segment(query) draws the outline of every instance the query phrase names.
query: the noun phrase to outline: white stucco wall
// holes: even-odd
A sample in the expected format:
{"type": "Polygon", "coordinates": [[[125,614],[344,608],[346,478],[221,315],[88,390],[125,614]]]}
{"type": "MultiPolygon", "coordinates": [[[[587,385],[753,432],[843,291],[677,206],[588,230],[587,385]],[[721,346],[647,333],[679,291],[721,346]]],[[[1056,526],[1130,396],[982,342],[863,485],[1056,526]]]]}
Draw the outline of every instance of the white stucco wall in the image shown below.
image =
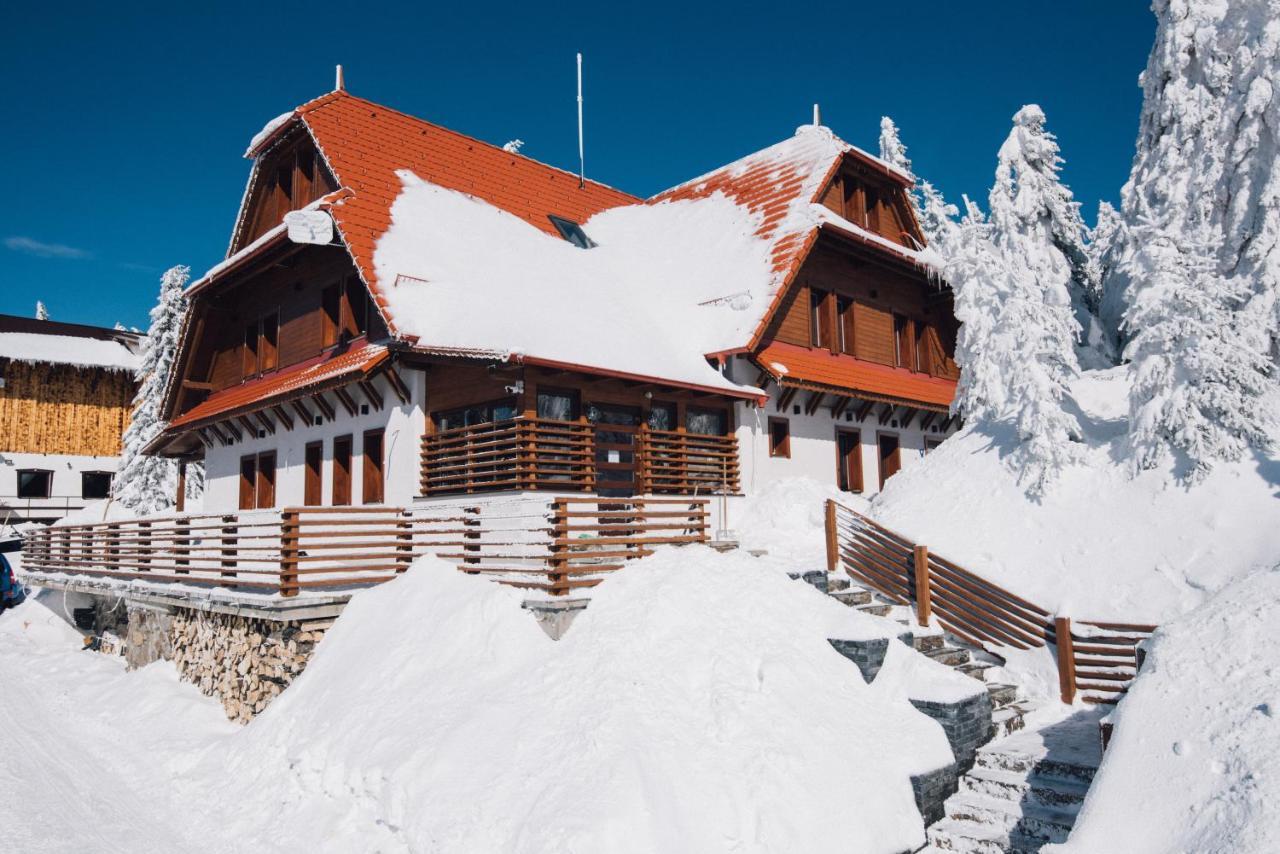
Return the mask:
{"type": "MultiPolygon", "coordinates": [[[[420,371],[404,369],[399,373],[411,392],[410,404],[402,404],[382,376],[372,381],[383,397],[385,407],[380,411],[369,405],[369,413],[351,416],[332,394],[326,396],[336,413],[335,420],[316,425],[303,425],[299,416],[291,407],[287,410],[294,418],[294,430],[288,431],[277,425],[274,435],[247,437],[228,446],[218,445],[206,451],[206,489],[203,505],[205,513],[238,510],[240,461],[243,456],[274,450],[276,454],[276,507],[297,506],[304,502],[305,466],[305,446],[312,441],[323,441],[322,489],[323,504],[330,504],[332,496],[332,458],[334,437],[352,435],[352,504],[362,504],[363,434],[365,430],[384,429],[384,503],[406,507],[418,493],[420,441],[425,425],[423,406],[425,383],[420,371]]],[[[352,398],[359,405],[368,403],[358,390],[352,389],[352,398]]],[[[315,403],[307,403],[307,408],[318,415],[315,403]]]]}
{"type": "Polygon", "coordinates": [[[88,501],[82,497],[82,472],[91,471],[116,472],[120,457],[6,452],[0,452],[0,524],[4,523],[6,515],[13,514],[12,522],[20,518],[50,519],[58,518],[73,510],[82,508],[88,501]],[[17,472],[26,469],[48,470],[52,472],[50,497],[46,499],[17,499],[17,472]]]}

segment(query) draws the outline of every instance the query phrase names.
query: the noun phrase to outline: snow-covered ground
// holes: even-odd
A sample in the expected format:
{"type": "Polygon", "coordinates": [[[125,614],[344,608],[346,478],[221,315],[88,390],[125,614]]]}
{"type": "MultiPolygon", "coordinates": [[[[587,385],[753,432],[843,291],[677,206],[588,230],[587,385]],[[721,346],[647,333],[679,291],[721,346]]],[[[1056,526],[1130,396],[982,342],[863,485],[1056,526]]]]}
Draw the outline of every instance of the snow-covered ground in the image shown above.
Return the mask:
{"type": "Polygon", "coordinates": [[[907,696],[947,697],[975,688],[969,679],[899,648],[870,687],[826,639],[893,636],[898,625],[848,609],[784,573],[784,561],[692,548],[666,549],[608,578],[563,640],[552,643],[520,605],[522,595],[427,557],[399,580],[358,595],[323,641],[308,669],[265,713],[243,730],[224,721],[218,705],[178,680],[167,662],[127,674],[119,660],[79,650],[79,637],[49,605],[33,600],[0,618],[0,715],[9,743],[0,771],[0,802],[21,805],[7,818],[6,841],[24,852],[119,850],[646,852],[902,851],[924,841],[908,778],[952,761],[942,729],[907,703],[907,696]]]}
{"type": "Polygon", "coordinates": [[[1116,733],[1068,843],[1049,849],[1061,854],[1198,852],[1202,854],[1271,854],[1280,839],[1280,637],[1275,631],[1275,608],[1280,599],[1280,570],[1262,570],[1229,585],[1194,612],[1165,626],[1153,639],[1144,669],[1113,717],[1116,733]]]}
{"type": "Polygon", "coordinates": [[[1159,623],[1191,609],[1232,579],[1275,562],[1280,549],[1280,457],[1254,453],[1238,463],[1221,465],[1202,483],[1190,488],[1177,483],[1166,468],[1132,476],[1126,441],[1128,379],[1124,368],[1086,372],[1071,388],[1085,434],[1082,464],[1068,468],[1040,502],[1030,501],[1005,459],[1015,440],[1011,429],[966,427],[919,463],[894,476],[872,506],[872,515],[883,524],[935,549],[938,553],[1056,613],[1091,619],[1159,623]]]}

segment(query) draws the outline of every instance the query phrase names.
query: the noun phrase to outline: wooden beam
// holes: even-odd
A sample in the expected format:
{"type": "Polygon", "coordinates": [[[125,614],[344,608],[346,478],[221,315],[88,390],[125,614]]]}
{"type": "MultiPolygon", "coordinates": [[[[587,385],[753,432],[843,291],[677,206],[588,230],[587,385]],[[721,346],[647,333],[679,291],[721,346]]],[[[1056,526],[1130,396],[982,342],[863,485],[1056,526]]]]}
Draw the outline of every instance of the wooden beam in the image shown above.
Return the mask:
{"type": "Polygon", "coordinates": [[[291,404],[306,426],[312,426],[314,423],[314,416],[312,413],[301,400],[293,400],[291,404]]]}
{"type": "Polygon", "coordinates": [[[920,427],[921,431],[926,430],[937,414],[930,410],[923,410],[921,414],[920,427]]]}
{"type": "Polygon", "coordinates": [[[843,413],[853,399],[845,396],[835,396],[832,403],[831,410],[833,419],[838,419],[843,413]]]}
{"type": "Polygon", "coordinates": [[[313,400],[323,416],[329,421],[333,421],[336,416],[336,412],[332,405],[327,401],[323,392],[316,395],[313,400]]]}
{"type": "Polygon", "coordinates": [[[785,412],[798,392],[798,388],[790,387],[784,390],[778,401],[777,406],[778,411],[785,412]]]}
{"type": "Polygon", "coordinates": [[[213,447],[213,441],[204,428],[196,428],[195,433],[199,438],[202,446],[209,448],[213,447]]]}
{"type": "Polygon", "coordinates": [[[825,396],[823,392],[811,392],[807,403],[804,409],[806,415],[813,415],[819,407],[825,396]]]}
{"type": "Polygon", "coordinates": [[[333,390],[335,395],[352,418],[358,414],[358,406],[352,398],[345,388],[339,387],[333,390]]]}
{"type": "Polygon", "coordinates": [[[210,424],[204,428],[221,442],[224,447],[231,443],[229,437],[222,432],[216,424],[210,424]]]}
{"type": "Polygon", "coordinates": [[[361,380],[358,384],[364,396],[375,410],[381,411],[384,407],[384,398],[374,385],[372,379],[367,380],[361,380]]]}
{"type": "Polygon", "coordinates": [[[889,421],[896,408],[894,405],[888,404],[882,404],[882,408],[878,418],[878,424],[882,426],[886,425],[889,421]]]}
{"type": "Polygon", "coordinates": [[[235,441],[239,441],[242,439],[242,435],[239,430],[235,425],[234,420],[229,419],[223,423],[223,427],[229,435],[233,437],[235,441]]]}
{"type": "Polygon", "coordinates": [[[388,365],[384,372],[390,386],[400,400],[404,404],[409,404],[411,395],[408,388],[396,369],[392,366],[388,365]]]}
{"type": "Polygon", "coordinates": [[[294,424],[294,420],[282,406],[279,405],[272,407],[272,412],[283,427],[288,431],[292,431],[294,424]]]}
{"type": "Polygon", "coordinates": [[[267,414],[263,411],[257,411],[254,414],[258,421],[262,424],[269,434],[274,435],[275,433],[275,424],[267,414]]]}
{"type": "Polygon", "coordinates": [[[759,372],[755,381],[755,386],[762,389],[765,389],[768,382],[771,378],[770,374],[766,371],[762,369],[759,372]]]}
{"type": "Polygon", "coordinates": [[[182,380],[182,387],[185,389],[212,391],[214,388],[213,384],[209,382],[204,382],[187,379],[182,380]]]}
{"type": "Polygon", "coordinates": [[[237,417],[239,422],[245,429],[250,437],[257,437],[258,427],[245,415],[241,415],[237,417]]]}
{"type": "Polygon", "coordinates": [[[946,432],[957,418],[952,415],[948,415],[946,419],[942,423],[939,428],[940,432],[946,432]]]}
{"type": "Polygon", "coordinates": [[[864,400],[861,406],[860,406],[855,414],[856,419],[860,422],[865,420],[870,413],[874,405],[874,402],[869,400],[864,400]]]}

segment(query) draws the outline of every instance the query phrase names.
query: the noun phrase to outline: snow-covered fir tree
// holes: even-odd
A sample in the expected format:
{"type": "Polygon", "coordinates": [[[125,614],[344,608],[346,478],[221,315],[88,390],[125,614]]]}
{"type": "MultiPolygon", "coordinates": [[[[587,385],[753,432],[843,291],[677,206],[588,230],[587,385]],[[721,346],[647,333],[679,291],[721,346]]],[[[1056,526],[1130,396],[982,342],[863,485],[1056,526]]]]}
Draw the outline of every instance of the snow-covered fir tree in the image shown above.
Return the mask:
{"type": "Polygon", "coordinates": [[[906,147],[901,141],[897,127],[890,117],[883,116],[880,123],[879,150],[880,158],[903,172],[914,181],[915,177],[910,160],[907,155],[906,147]]]}
{"type": "Polygon", "coordinates": [[[1089,255],[1090,278],[1099,284],[1098,320],[1113,353],[1121,353],[1121,329],[1126,306],[1122,294],[1107,290],[1102,284],[1110,278],[1110,271],[1117,261],[1116,252],[1127,240],[1127,226],[1119,212],[1109,202],[1101,201],[1098,207],[1096,223],[1089,233],[1088,247],[1089,255]]]}
{"type": "Polygon", "coordinates": [[[49,314],[45,305],[42,301],[37,301],[35,311],[35,319],[40,320],[49,320],[49,314]]]}
{"type": "Polygon", "coordinates": [[[945,254],[947,241],[954,233],[957,227],[956,219],[960,213],[955,205],[946,202],[940,191],[928,181],[920,181],[919,186],[921,204],[918,218],[921,229],[929,246],[945,254]]]}
{"type": "Polygon", "coordinates": [[[1203,478],[1217,462],[1239,460],[1249,446],[1266,447],[1273,416],[1265,327],[1242,310],[1250,300],[1252,288],[1247,278],[1220,274],[1211,243],[1187,241],[1154,224],[1136,229],[1134,263],[1143,271],[1134,289],[1127,321],[1136,330],[1124,354],[1131,360],[1130,435],[1136,469],[1153,469],[1167,463],[1172,451],[1182,455],[1183,476],[1193,484],[1203,478]]]}
{"type": "MultiPolygon", "coordinates": [[[[172,460],[143,454],[143,449],[165,426],[160,414],[165,386],[173,367],[183,315],[186,309],[185,286],[189,279],[189,267],[179,265],[168,270],[162,275],[159,299],[150,312],[150,327],[142,346],[141,363],[135,375],[139,385],[130,424],[124,433],[121,466],[113,482],[113,499],[140,513],[155,513],[173,506],[177,483],[177,464],[172,460]]],[[[188,495],[198,495],[203,485],[203,472],[197,466],[188,468],[188,495]]]]}
{"type": "Polygon", "coordinates": [[[1156,0],[1157,34],[1142,80],[1144,99],[1133,166],[1122,194],[1123,225],[1104,279],[1105,304],[1128,306],[1122,334],[1133,340],[1125,353],[1133,360],[1131,439],[1146,467],[1174,448],[1188,454],[1198,477],[1216,460],[1238,457],[1243,444],[1263,441],[1254,427],[1263,396],[1274,392],[1280,353],[1277,339],[1280,328],[1280,119],[1280,20],[1273,0],[1156,0]],[[1201,340],[1193,331],[1211,329],[1217,323],[1211,340],[1201,340]]]}

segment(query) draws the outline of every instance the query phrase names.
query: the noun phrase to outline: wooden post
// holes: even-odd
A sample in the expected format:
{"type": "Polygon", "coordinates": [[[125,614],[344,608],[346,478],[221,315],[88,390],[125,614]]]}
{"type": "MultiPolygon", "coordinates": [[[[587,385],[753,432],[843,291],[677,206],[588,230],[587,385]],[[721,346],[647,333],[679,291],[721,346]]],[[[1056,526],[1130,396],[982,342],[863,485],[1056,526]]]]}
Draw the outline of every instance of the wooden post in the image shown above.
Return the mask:
{"type": "Polygon", "coordinates": [[[917,621],[920,626],[925,627],[929,625],[932,611],[927,546],[917,545],[913,548],[917,621]]]}
{"type": "Polygon", "coordinates": [[[190,556],[190,519],[181,517],[175,520],[175,563],[179,568],[175,569],[175,574],[189,574],[190,556]]]}
{"type": "Polygon", "coordinates": [[[176,513],[182,513],[185,509],[185,500],[187,463],[181,460],[178,465],[178,473],[175,503],[176,513]]]}
{"type": "Polygon", "coordinates": [[[827,571],[831,573],[836,572],[839,563],[838,558],[838,536],[837,527],[836,504],[834,500],[828,499],[825,503],[825,528],[827,571]]]}
{"type": "Polygon", "coordinates": [[[138,562],[140,571],[147,571],[151,569],[152,556],[151,521],[143,521],[139,522],[138,539],[138,562]]]}
{"type": "Polygon", "coordinates": [[[236,577],[236,558],[239,546],[238,526],[234,524],[237,517],[233,515],[223,515],[221,519],[223,526],[220,531],[221,577],[236,577]]]}
{"type": "Polygon", "coordinates": [[[569,535],[567,530],[568,518],[568,506],[565,502],[553,501],[551,505],[552,513],[550,520],[552,522],[548,577],[551,595],[567,595],[568,591],[566,584],[568,577],[564,572],[568,565],[566,548],[555,541],[562,539],[567,539],[569,535]]]}
{"type": "Polygon", "coordinates": [[[396,574],[404,573],[413,562],[412,529],[408,510],[400,510],[396,523],[397,535],[396,560],[396,574]]]}
{"type": "Polygon", "coordinates": [[[1071,631],[1071,620],[1067,617],[1057,617],[1055,621],[1055,633],[1060,681],[1061,700],[1067,704],[1073,704],[1076,694],[1076,680],[1073,641],[1071,631]]]}
{"type": "Polygon", "coordinates": [[[298,559],[300,527],[299,522],[299,512],[295,509],[286,509],[282,514],[281,528],[280,567],[279,589],[282,596],[289,597],[296,596],[298,592],[298,559]]]}

